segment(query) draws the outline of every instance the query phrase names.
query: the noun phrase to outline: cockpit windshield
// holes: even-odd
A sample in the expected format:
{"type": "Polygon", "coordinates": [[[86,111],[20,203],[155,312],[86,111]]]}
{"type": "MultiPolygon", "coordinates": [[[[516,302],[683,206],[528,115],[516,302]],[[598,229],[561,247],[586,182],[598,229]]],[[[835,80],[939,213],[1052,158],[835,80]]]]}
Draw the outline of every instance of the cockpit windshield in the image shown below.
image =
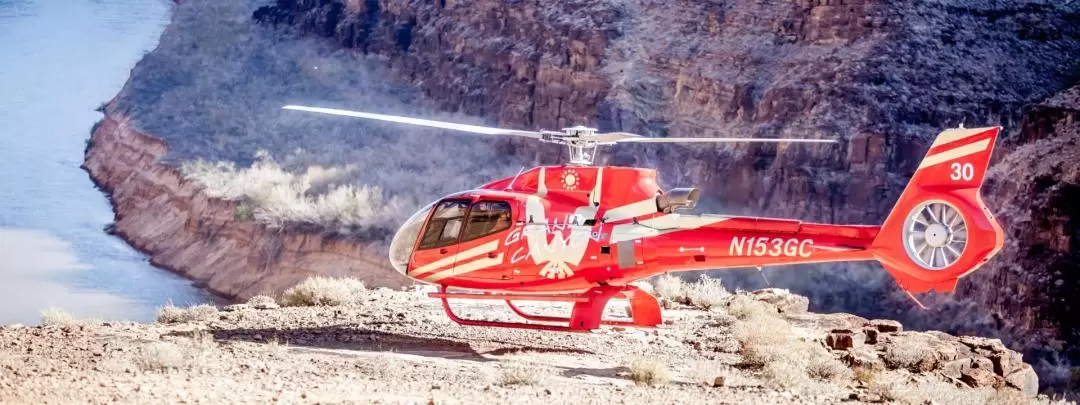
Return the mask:
{"type": "MultiPolygon", "coordinates": [[[[505,231],[511,227],[513,214],[511,204],[505,201],[496,201],[484,200],[475,202],[465,199],[448,199],[429,204],[412,215],[399,229],[390,244],[390,257],[391,263],[397,271],[405,273],[414,252],[414,246],[421,251],[445,247],[486,237],[505,231]]],[[[442,249],[444,255],[446,249],[442,249]]]]}
{"type": "Polygon", "coordinates": [[[419,210],[410,217],[398,230],[391,242],[389,250],[390,261],[393,267],[398,271],[404,274],[423,225],[435,203],[436,202],[432,202],[419,210]]]}

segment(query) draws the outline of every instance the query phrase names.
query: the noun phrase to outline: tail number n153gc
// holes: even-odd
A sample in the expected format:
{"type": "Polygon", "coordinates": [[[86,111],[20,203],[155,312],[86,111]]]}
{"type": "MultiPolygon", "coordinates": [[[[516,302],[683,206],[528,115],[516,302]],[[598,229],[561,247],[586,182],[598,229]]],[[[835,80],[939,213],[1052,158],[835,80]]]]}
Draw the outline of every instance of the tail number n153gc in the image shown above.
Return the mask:
{"type": "Polygon", "coordinates": [[[812,247],[814,243],[812,239],[786,238],[756,237],[739,237],[737,236],[732,238],[729,247],[729,256],[765,256],[810,257],[812,252],[812,247]]]}

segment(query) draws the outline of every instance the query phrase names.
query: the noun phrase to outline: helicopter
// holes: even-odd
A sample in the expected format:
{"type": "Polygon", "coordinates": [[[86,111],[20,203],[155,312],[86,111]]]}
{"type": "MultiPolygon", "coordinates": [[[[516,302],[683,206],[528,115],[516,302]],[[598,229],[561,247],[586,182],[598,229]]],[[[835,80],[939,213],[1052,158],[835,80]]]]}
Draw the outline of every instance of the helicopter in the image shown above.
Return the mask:
{"type": "Polygon", "coordinates": [[[695,207],[701,194],[699,188],[661,188],[655,169],[592,165],[599,146],[630,143],[760,142],[825,144],[837,141],[826,139],[652,137],[624,132],[602,132],[580,125],[557,131],[532,131],[496,128],[330,108],[288,105],[284,109],[384,121],[493,136],[517,137],[567,146],[569,160],[566,164],[535,167],[469,190],[450,194],[421,208],[404,222],[389,243],[390,265],[409,278],[439,286],[429,297],[441,299],[446,315],[458,324],[563,331],[591,331],[606,325],[650,328],[663,323],[658,299],[633,283],[662,273],[799,264],[877,260],[907,294],[921,306],[913,294],[932,291],[953,292],[959,279],[981,267],[1004,246],[1004,232],[979,195],[1000,127],[946,129],[938,134],[882,225],[835,225],[776,218],[684,213],[695,207]],[[449,299],[501,300],[526,323],[461,318],[451,309],[449,299]],[[556,301],[573,303],[569,317],[541,316],[524,312],[514,301],[556,301]],[[603,319],[604,310],[611,299],[626,299],[630,321],[603,319]]]}

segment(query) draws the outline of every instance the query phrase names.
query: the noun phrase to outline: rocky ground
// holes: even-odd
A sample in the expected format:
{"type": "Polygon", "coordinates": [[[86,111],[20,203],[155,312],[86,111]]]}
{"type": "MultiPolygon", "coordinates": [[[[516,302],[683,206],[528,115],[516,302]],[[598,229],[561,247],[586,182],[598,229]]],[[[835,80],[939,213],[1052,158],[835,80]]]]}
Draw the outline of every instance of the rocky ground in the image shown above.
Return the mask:
{"type": "MultiPolygon", "coordinates": [[[[71,319],[58,312],[43,314],[43,326],[0,326],[0,403],[268,403],[730,403],[753,404],[862,403],[879,402],[961,404],[1049,403],[1049,398],[1033,398],[1039,382],[1030,366],[996,340],[906,331],[896,321],[869,320],[846,314],[807,314],[807,299],[779,289],[750,293],[701,295],[680,284],[675,293],[669,284],[657,289],[666,296],[665,325],[651,330],[608,328],[586,334],[457,326],[445,317],[438,302],[421,291],[370,290],[357,292],[348,300],[318,300],[319,293],[283,299],[282,303],[342,304],[283,308],[266,298],[227,307],[165,308],[156,324],[110,323],[71,319]]],[[[453,303],[465,317],[512,320],[510,314],[498,301],[453,303]]],[[[552,303],[525,304],[526,311],[549,314],[563,309],[552,303]]],[[[608,309],[608,317],[626,317],[625,308],[615,301],[608,309]]]]}

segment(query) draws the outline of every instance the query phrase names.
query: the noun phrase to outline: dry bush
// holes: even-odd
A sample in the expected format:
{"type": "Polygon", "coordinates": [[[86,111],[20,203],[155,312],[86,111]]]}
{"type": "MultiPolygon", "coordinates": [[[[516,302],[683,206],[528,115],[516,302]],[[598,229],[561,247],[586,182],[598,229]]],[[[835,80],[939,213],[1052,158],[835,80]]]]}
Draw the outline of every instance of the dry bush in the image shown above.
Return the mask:
{"type": "Polygon", "coordinates": [[[638,384],[654,386],[666,384],[671,381],[671,372],[666,365],[659,361],[654,359],[644,358],[634,358],[629,365],[630,372],[629,376],[631,380],[638,384]]]}
{"type": "MultiPolygon", "coordinates": [[[[936,379],[924,381],[914,382],[899,374],[884,374],[874,379],[869,386],[869,391],[880,396],[885,400],[902,404],[919,405],[929,403],[965,405],[985,405],[998,393],[991,388],[982,388],[976,389],[965,387],[958,387],[951,383],[936,379]]],[[[1026,401],[1019,403],[1032,403],[1029,397],[1026,401]]]]}
{"type": "Polygon", "coordinates": [[[686,373],[686,375],[692,382],[707,385],[712,385],[718,376],[723,378],[727,382],[733,374],[731,368],[726,364],[722,362],[713,360],[715,361],[696,361],[692,363],[686,373]]]}
{"type": "Polygon", "coordinates": [[[868,390],[871,394],[875,394],[887,401],[909,404],[918,401],[919,397],[912,384],[910,384],[901,377],[894,374],[884,374],[876,377],[868,386],[868,390]]]}
{"type": "Polygon", "coordinates": [[[57,308],[48,308],[41,311],[41,325],[68,325],[76,322],[75,318],[65,310],[57,308]]]}
{"type": "Polygon", "coordinates": [[[264,308],[270,306],[277,305],[276,301],[271,297],[264,295],[258,295],[250,298],[246,303],[248,305],[254,308],[264,308]]]}
{"type": "Polygon", "coordinates": [[[792,339],[793,331],[790,325],[782,319],[775,317],[763,317],[749,321],[737,322],[732,329],[733,336],[743,345],[775,345],[787,343],[792,339]]]}
{"type": "Polygon", "coordinates": [[[502,385],[534,385],[542,381],[547,371],[546,369],[518,361],[509,361],[501,364],[500,370],[499,383],[502,385]]]}
{"type": "Polygon", "coordinates": [[[740,320],[749,321],[764,318],[774,318],[778,317],[778,312],[774,306],[768,303],[760,301],[748,295],[742,294],[733,295],[728,301],[728,313],[740,320]]]}
{"type": "Polygon", "coordinates": [[[854,379],[868,386],[873,384],[878,374],[875,370],[869,368],[861,367],[857,367],[852,370],[854,379]]]}
{"type": "Polygon", "coordinates": [[[655,278],[653,282],[655,292],[659,297],[673,302],[677,302],[681,303],[685,301],[685,294],[686,284],[684,280],[677,276],[669,274],[664,274],[655,278]]]}
{"type": "Polygon", "coordinates": [[[851,380],[854,376],[853,371],[844,364],[832,356],[827,355],[812,359],[806,366],[806,372],[811,378],[822,381],[829,382],[837,382],[851,380]]]}
{"type": "MultiPolygon", "coordinates": [[[[343,185],[331,186],[327,184],[353,171],[353,167],[325,169],[319,166],[309,166],[305,173],[297,174],[286,171],[264,151],[259,151],[252,166],[238,169],[232,162],[209,163],[200,159],[183,163],[180,168],[185,178],[193,180],[202,186],[205,193],[210,197],[242,201],[241,205],[251,210],[250,216],[259,222],[275,228],[291,222],[317,224],[329,226],[388,226],[387,220],[407,207],[394,200],[385,200],[379,187],[343,185]],[[323,193],[313,193],[313,187],[327,190],[323,193]]],[[[236,216],[246,218],[247,214],[238,212],[236,216]]]]}
{"type": "Polygon", "coordinates": [[[358,303],[366,297],[367,291],[362,281],[351,278],[335,278],[317,276],[308,278],[285,291],[280,302],[286,306],[332,306],[358,303]]]}
{"type": "Polygon", "coordinates": [[[723,286],[720,279],[712,278],[703,274],[697,282],[686,284],[684,289],[685,293],[685,297],[688,304],[701,309],[708,310],[717,307],[728,299],[732,295],[723,286]]]}
{"type": "Polygon", "coordinates": [[[781,361],[774,361],[766,364],[762,369],[762,375],[767,385],[779,388],[791,388],[810,386],[812,383],[808,376],[806,368],[799,364],[791,362],[781,361]]]}
{"type": "Polygon", "coordinates": [[[890,345],[882,357],[886,365],[891,368],[905,369],[914,372],[918,372],[924,369],[929,369],[932,364],[928,364],[936,361],[931,348],[922,341],[915,339],[911,339],[894,345],[890,345]]]}
{"type": "Polygon", "coordinates": [[[200,304],[185,308],[177,307],[168,302],[167,304],[158,309],[157,322],[169,324],[174,323],[182,323],[205,322],[217,319],[218,315],[218,308],[209,304],[200,304]]]}
{"type": "Polygon", "coordinates": [[[177,369],[185,368],[191,364],[193,359],[188,350],[173,343],[167,342],[155,342],[140,347],[133,359],[133,362],[138,369],[145,371],[166,371],[177,369]]]}
{"type": "Polygon", "coordinates": [[[147,372],[167,372],[175,370],[189,370],[202,369],[208,367],[216,357],[212,352],[218,346],[213,336],[205,331],[195,331],[190,334],[187,339],[154,342],[142,345],[131,351],[118,353],[118,357],[111,358],[111,369],[118,370],[132,371],[132,369],[147,372]]]}

